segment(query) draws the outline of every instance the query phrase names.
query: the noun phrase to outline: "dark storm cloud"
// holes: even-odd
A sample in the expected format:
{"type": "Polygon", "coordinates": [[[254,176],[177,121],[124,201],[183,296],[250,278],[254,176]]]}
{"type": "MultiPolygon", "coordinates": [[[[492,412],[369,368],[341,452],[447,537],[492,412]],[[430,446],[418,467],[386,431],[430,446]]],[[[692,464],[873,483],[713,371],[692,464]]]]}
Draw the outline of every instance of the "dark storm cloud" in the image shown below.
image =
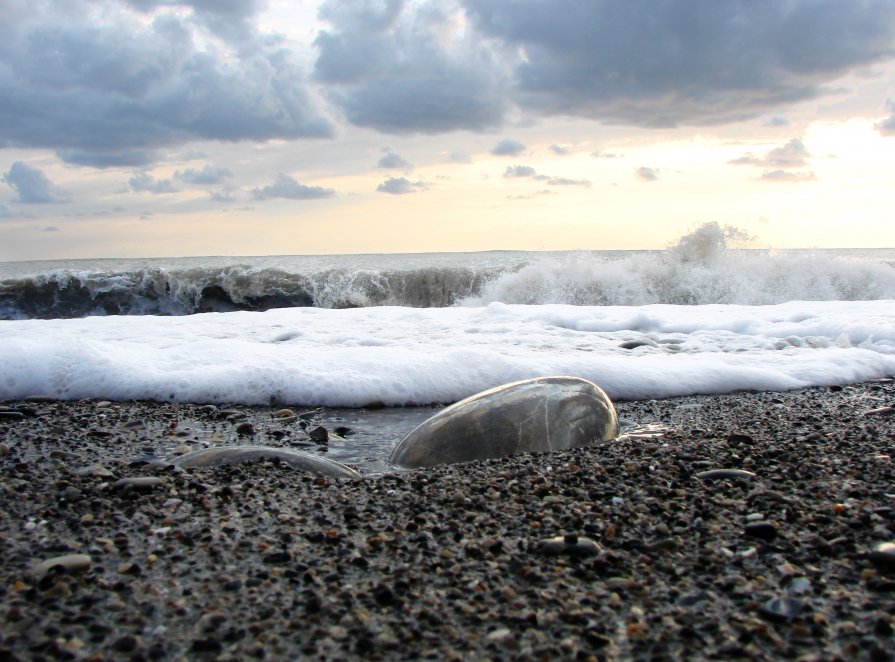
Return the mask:
{"type": "Polygon", "coordinates": [[[320,14],[332,26],[318,35],[317,79],[332,88],[332,98],[352,123],[394,133],[411,132],[433,133],[461,129],[477,130],[502,125],[513,103],[535,115],[573,116],[644,127],[718,124],[748,119],[831,91],[827,86],[840,76],[892,58],[895,41],[895,14],[891,0],[767,0],[718,2],[714,0],[514,0],[459,0],[467,19],[460,29],[451,19],[450,3],[361,0],[351,3],[331,1],[324,4],[320,14]]]}
{"type": "Polygon", "coordinates": [[[505,139],[498,142],[492,149],[490,153],[496,156],[517,156],[523,153],[527,146],[518,141],[510,139],[505,139]]]}
{"type": "Polygon", "coordinates": [[[40,169],[32,167],[17,160],[2,177],[2,181],[14,189],[17,195],[16,202],[30,204],[57,203],[66,202],[70,200],[69,194],[55,185],[40,169]]]}
{"type": "Polygon", "coordinates": [[[286,174],[280,173],[274,183],[259,189],[253,189],[253,196],[259,200],[275,198],[283,198],[297,200],[305,200],[327,198],[331,197],[335,194],[335,190],[316,186],[309,186],[301,184],[292,177],[286,174]]]}
{"type": "Polygon", "coordinates": [[[329,97],[354,125],[370,127],[388,133],[413,133],[434,134],[462,129],[481,130],[500,125],[507,108],[506,83],[489,50],[470,34],[463,38],[457,32],[453,16],[444,12],[434,3],[424,3],[405,9],[403,0],[360,0],[351,3],[331,0],[321,6],[319,14],[332,28],[320,32],[315,42],[320,54],[315,65],[315,78],[329,88],[329,97]]]}
{"type": "Polygon", "coordinates": [[[168,7],[190,7],[194,13],[193,17],[196,22],[221,38],[232,40],[246,40],[254,35],[253,17],[267,4],[265,0],[124,0],[128,5],[140,11],[145,12],[168,7]]]}
{"type": "Polygon", "coordinates": [[[576,0],[462,0],[472,22],[480,32],[522,52],[516,68],[518,103],[540,113],[570,115],[651,127],[729,122],[751,117],[780,105],[821,95],[823,84],[853,69],[892,57],[895,40],[895,14],[891,0],[847,2],[840,0],[757,0],[749,2],[716,2],[712,0],[593,0],[587,3],[576,0]]]}
{"type": "Polygon", "coordinates": [[[0,28],[0,145],[53,149],[67,162],[99,167],[145,165],[157,158],[156,150],[198,140],[260,140],[331,136],[331,127],[313,107],[305,91],[306,82],[295,58],[288,50],[258,37],[250,48],[233,49],[202,31],[216,15],[225,22],[236,16],[248,22],[254,2],[131,2],[130,7],[162,9],[149,16],[142,16],[116,0],[74,0],[68,3],[10,0],[0,28]],[[192,6],[193,14],[174,13],[169,7],[192,6]]]}

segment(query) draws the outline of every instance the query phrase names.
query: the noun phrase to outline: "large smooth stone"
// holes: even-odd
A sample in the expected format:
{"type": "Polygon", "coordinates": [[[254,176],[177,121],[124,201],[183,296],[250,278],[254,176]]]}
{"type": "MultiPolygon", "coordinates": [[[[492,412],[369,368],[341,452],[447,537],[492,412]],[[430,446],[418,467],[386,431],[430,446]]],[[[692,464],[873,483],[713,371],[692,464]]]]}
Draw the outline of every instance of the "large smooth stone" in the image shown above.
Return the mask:
{"type": "Polygon", "coordinates": [[[422,423],[397,444],[388,459],[398,467],[415,468],[501,457],[526,452],[554,451],[585,446],[618,436],[618,421],[614,406],[604,392],[592,382],[574,377],[545,377],[507,384],[476,394],[449,407],[422,423]]]}
{"type": "Polygon", "coordinates": [[[185,454],[174,459],[171,464],[187,469],[253,462],[265,458],[275,458],[298,470],[338,478],[362,478],[361,474],[344,464],[329,459],[298,451],[260,446],[238,446],[234,447],[218,447],[202,449],[185,454]]]}

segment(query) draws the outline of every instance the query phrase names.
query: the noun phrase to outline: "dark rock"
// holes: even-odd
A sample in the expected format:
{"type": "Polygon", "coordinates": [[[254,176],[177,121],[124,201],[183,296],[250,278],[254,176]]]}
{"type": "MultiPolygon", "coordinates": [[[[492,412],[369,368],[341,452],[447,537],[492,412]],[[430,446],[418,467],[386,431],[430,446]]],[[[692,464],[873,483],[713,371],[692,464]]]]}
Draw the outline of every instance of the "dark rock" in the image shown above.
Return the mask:
{"type": "Polygon", "coordinates": [[[141,477],[135,477],[119,479],[112,485],[113,489],[123,492],[135,492],[146,493],[150,492],[160,485],[164,484],[164,479],[159,477],[143,476],[141,477]]]}
{"type": "Polygon", "coordinates": [[[124,635],[111,644],[112,649],[117,652],[122,653],[130,653],[136,650],[138,643],[137,639],[131,635],[124,635]]]}
{"type": "Polygon", "coordinates": [[[236,426],[235,430],[237,434],[245,436],[250,436],[255,434],[255,429],[254,425],[250,422],[243,422],[236,426]]]}
{"type": "Polygon", "coordinates": [[[878,568],[882,570],[895,570],[895,542],[885,542],[880,544],[872,551],[868,555],[869,560],[878,568]]]}
{"type": "Polygon", "coordinates": [[[327,429],[322,426],[318,426],[308,432],[309,438],[313,441],[319,444],[324,444],[328,443],[329,439],[329,434],[327,429]]]}
{"type": "Polygon", "coordinates": [[[751,522],[745,525],[744,532],[746,536],[757,538],[767,541],[773,540],[777,535],[777,529],[772,523],[764,521],[757,521],[755,522],[751,522]]]}

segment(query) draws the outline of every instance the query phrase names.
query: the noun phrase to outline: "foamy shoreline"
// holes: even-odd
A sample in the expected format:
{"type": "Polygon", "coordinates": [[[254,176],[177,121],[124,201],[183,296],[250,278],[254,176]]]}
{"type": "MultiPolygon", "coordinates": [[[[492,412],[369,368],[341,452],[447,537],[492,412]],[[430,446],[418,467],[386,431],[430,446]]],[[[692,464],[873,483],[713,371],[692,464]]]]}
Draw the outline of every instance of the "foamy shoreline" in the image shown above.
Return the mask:
{"type": "Polygon", "coordinates": [[[891,593],[895,580],[883,558],[870,556],[878,544],[895,540],[895,415],[895,383],[885,380],[841,387],[619,403],[623,418],[661,422],[671,429],[661,438],[623,440],[592,449],[512,458],[342,483],[303,475],[271,463],[176,473],[126,461],[158,450],[157,432],[189,424],[198,406],[128,402],[98,408],[95,402],[28,403],[36,416],[0,420],[3,566],[4,622],[0,651],[19,659],[49,656],[170,659],[322,656],[397,659],[426,655],[447,659],[515,658],[744,657],[878,657],[892,648],[891,593]],[[596,541],[595,555],[546,554],[541,542],[568,533],[596,541]],[[73,552],[90,556],[87,567],[34,576],[33,563],[73,552]],[[713,468],[748,469],[755,477],[704,481],[696,475],[713,468]],[[114,488],[116,480],[143,476],[159,479],[145,490],[114,488]],[[117,427],[143,420],[145,434],[116,434],[117,427]]]}

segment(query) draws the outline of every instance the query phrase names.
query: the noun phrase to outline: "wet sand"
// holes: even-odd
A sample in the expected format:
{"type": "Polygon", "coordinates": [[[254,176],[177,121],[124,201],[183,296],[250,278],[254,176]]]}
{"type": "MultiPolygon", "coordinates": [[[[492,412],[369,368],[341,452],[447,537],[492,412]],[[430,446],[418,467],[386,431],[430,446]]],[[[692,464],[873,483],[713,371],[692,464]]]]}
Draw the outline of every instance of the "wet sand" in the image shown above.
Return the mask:
{"type": "MultiPolygon", "coordinates": [[[[336,428],[332,412],[312,412],[301,420],[274,417],[272,409],[150,403],[14,402],[0,405],[0,658],[21,659],[890,659],[895,648],[895,553],[879,545],[895,541],[895,382],[885,381],[783,393],[737,393],[618,404],[620,417],[663,425],[662,437],[628,438],[590,448],[342,481],[303,474],[275,462],[184,471],[153,461],[157,456],[207,444],[319,445],[308,434],[322,422],[330,433],[336,428]]],[[[331,457],[354,429],[327,441],[331,457]]]]}

